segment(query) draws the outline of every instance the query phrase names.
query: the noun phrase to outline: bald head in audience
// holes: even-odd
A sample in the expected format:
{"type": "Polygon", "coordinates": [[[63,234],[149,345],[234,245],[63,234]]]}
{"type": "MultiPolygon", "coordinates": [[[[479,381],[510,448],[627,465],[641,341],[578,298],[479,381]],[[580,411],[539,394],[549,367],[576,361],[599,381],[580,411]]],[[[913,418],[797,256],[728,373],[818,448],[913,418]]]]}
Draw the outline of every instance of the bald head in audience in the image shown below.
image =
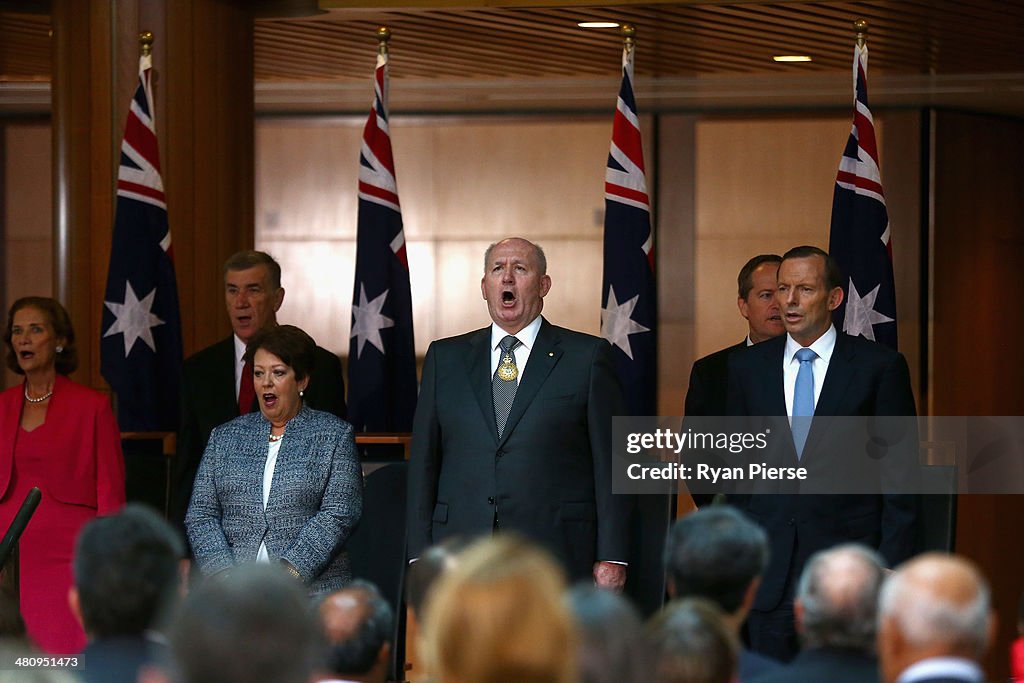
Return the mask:
{"type": "Polygon", "coordinates": [[[903,674],[917,680],[934,680],[981,681],[984,675],[977,663],[982,659],[994,635],[995,619],[991,609],[989,588],[983,576],[972,563],[961,557],[930,553],[904,563],[883,585],[879,605],[878,648],[884,682],[892,683],[903,674]]]}
{"type": "Polygon", "coordinates": [[[374,585],[366,581],[356,580],[346,587],[330,594],[321,602],[318,612],[327,647],[325,667],[331,676],[359,683],[384,683],[387,679],[393,636],[394,618],[392,609],[374,585]]]}

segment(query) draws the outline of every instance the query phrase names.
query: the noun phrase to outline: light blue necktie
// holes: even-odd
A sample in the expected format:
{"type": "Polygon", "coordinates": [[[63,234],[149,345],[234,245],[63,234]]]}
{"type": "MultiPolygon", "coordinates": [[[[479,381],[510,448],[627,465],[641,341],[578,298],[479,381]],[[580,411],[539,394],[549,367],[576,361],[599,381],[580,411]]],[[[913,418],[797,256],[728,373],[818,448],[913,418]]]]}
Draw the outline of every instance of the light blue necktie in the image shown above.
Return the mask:
{"type": "Polygon", "coordinates": [[[795,384],[794,393],[791,428],[798,459],[801,458],[814,414],[814,386],[813,361],[819,356],[809,348],[802,348],[795,353],[800,364],[795,384]]]}

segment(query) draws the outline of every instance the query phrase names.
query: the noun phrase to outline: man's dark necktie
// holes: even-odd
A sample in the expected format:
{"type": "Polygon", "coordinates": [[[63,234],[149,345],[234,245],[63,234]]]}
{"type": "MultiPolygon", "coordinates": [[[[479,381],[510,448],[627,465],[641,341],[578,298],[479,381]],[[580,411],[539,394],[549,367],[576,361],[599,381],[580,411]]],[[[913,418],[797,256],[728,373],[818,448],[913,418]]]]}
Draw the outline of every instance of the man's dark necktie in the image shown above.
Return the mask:
{"type": "Polygon", "coordinates": [[[255,398],[255,392],[253,376],[253,365],[251,361],[246,361],[242,371],[238,401],[239,413],[240,415],[248,413],[252,410],[252,405],[255,398]]]}
{"type": "Polygon", "coordinates": [[[518,385],[517,379],[519,374],[515,360],[514,349],[522,343],[513,335],[506,335],[500,343],[501,355],[498,366],[492,379],[493,396],[497,433],[498,437],[501,437],[513,403],[518,385]]]}

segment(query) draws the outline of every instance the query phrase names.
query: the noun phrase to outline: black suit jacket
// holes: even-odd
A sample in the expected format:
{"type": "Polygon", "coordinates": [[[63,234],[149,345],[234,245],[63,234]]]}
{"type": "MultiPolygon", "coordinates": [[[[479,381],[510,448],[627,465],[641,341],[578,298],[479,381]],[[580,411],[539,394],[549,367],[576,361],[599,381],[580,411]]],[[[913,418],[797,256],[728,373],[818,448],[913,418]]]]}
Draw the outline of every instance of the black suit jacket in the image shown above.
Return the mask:
{"type": "Polygon", "coordinates": [[[611,348],[605,340],[551,325],[545,319],[524,369],[502,439],[496,435],[490,368],[490,327],[432,343],[427,351],[414,425],[409,471],[408,544],[410,557],[418,557],[427,547],[453,535],[472,536],[491,532],[496,526],[524,534],[557,555],[574,579],[591,576],[595,560],[627,561],[629,497],[612,495],[611,416],[624,414],[621,389],[612,364],[611,348]]]}
{"type": "Polygon", "coordinates": [[[880,683],[880,676],[877,660],[859,651],[841,648],[822,647],[803,650],[789,663],[764,674],[750,679],[750,683],[820,683],[824,681],[831,683],[880,683]]]}
{"type": "MultiPolygon", "coordinates": [[[[181,416],[172,481],[171,520],[183,528],[184,519],[192,493],[192,487],[201,458],[212,430],[216,427],[238,417],[234,370],[236,361],[233,335],[192,355],[184,362],[181,395],[181,416]]],[[[336,355],[318,346],[315,351],[314,366],[304,398],[306,406],[345,418],[346,409],[341,362],[336,355]]],[[[253,410],[259,410],[258,401],[254,399],[253,410]]]]}
{"type": "MultiPolygon", "coordinates": [[[[893,567],[913,553],[917,511],[916,498],[906,495],[772,495],[730,496],[730,502],[736,504],[768,532],[771,555],[753,609],[765,611],[774,609],[785,598],[787,579],[798,577],[809,555],[843,542],[859,542],[877,549],[893,567]]],[[[906,362],[901,354],[868,340],[839,333],[815,411],[815,416],[910,416],[917,415],[906,362]]],[[[729,360],[729,415],[783,416],[787,414],[783,384],[783,360],[787,334],[735,353],[729,360]]],[[[845,435],[830,430],[831,425],[813,420],[802,458],[798,462],[791,438],[778,440],[789,449],[777,455],[776,465],[816,467],[845,466],[833,456],[843,451],[845,435]]],[[[904,442],[913,446],[916,458],[917,431],[904,442]]]]}
{"type": "Polygon", "coordinates": [[[728,363],[729,356],[736,351],[746,348],[746,340],[738,344],[727,347],[695,361],[691,370],[688,388],[684,403],[684,415],[689,416],[720,416],[727,415],[728,363]]]}

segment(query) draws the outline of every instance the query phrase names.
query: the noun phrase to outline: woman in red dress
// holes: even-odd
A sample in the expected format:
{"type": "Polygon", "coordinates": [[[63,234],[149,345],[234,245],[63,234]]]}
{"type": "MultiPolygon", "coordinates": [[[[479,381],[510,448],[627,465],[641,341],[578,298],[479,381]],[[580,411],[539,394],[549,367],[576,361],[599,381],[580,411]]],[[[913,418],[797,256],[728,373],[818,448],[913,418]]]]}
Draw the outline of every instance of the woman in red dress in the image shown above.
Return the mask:
{"type": "Polygon", "coordinates": [[[29,635],[43,651],[54,654],[79,654],[85,645],[85,635],[70,611],[67,594],[72,582],[71,564],[75,539],[82,526],[93,517],[117,511],[125,502],[125,474],[118,427],[106,397],[65,377],[77,367],[74,334],[68,314],[58,301],[41,297],[25,297],[11,306],[4,335],[8,368],[25,376],[24,382],[0,393],[0,535],[6,531],[27,493],[34,486],[41,488],[43,498],[20,540],[20,607],[29,635]]]}

